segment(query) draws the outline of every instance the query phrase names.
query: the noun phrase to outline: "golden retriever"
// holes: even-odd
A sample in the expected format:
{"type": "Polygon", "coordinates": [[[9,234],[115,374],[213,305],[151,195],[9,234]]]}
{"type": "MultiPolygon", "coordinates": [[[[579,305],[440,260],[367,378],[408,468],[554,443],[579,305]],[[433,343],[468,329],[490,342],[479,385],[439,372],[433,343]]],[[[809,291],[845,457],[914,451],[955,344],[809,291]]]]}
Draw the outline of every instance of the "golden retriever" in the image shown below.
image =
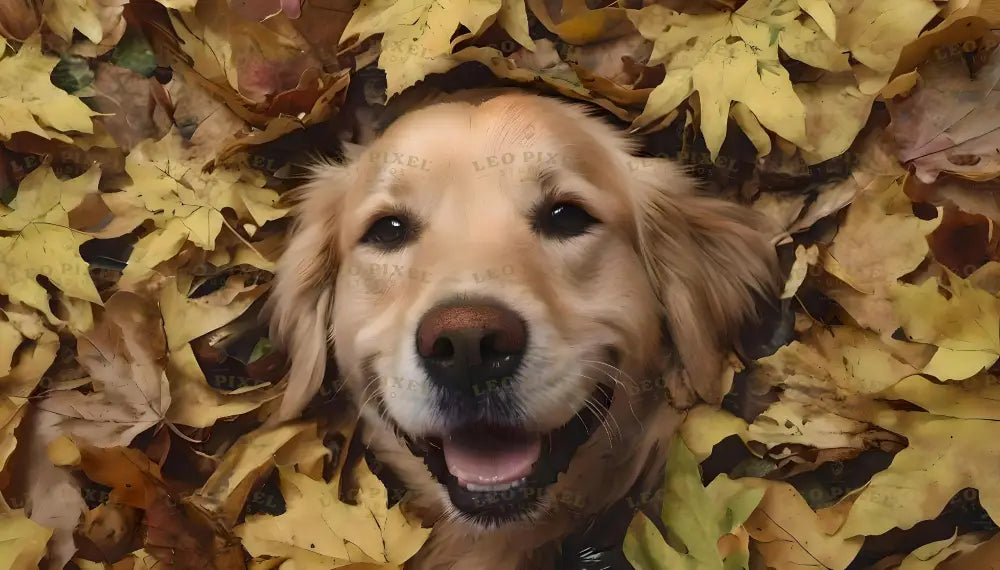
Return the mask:
{"type": "Polygon", "coordinates": [[[668,160],[634,158],[634,142],[578,105],[523,92],[505,92],[428,105],[404,114],[379,137],[338,164],[320,164],[299,192],[293,231],[278,266],[271,302],[273,334],[288,348],[292,371],[277,419],[295,418],[319,388],[331,350],[347,389],[360,410],[365,442],[407,485],[409,501],[434,532],[407,568],[499,569],[552,568],[560,541],[585,517],[596,514],[635,488],[654,489],[661,481],[664,453],[686,409],[697,399],[718,403],[724,393],[723,366],[743,326],[755,318],[758,301],[774,296],[780,281],[777,259],[763,220],[748,208],[695,194],[694,182],[668,160]]]}

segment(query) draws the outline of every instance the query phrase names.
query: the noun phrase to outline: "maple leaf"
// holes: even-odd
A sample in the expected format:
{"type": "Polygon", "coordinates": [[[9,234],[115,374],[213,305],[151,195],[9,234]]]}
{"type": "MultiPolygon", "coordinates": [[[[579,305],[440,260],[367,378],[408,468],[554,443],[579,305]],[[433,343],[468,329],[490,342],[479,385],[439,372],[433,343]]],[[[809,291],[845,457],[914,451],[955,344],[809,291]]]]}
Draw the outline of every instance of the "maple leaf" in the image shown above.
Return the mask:
{"type": "MultiPolygon", "coordinates": [[[[49,29],[68,44],[73,42],[74,31],[79,31],[94,47],[82,50],[86,56],[95,57],[112,49],[124,35],[126,25],[123,13],[128,0],[46,0],[42,9],[45,22],[49,29]]],[[[76,52],[81,51],[81,46],[74,46],[76,52]]]]}
{"type": "MultiPolygon", "coordinates": [[[[754,547],[770,568],[814,567],[818,566],[834,570],[845,570],[860,550],[863,540],[859,538],[842,537],[835,534],[835,530],[843,520],[843,506],[838,506],[814,511],[794,487],[785,482],[749,479],[739,480],[752,488],[765,490],[764,496],[756,510],[748,518],[744,526],[755,541],[754,547]]],[[[843,505],[851,507],[849,501],[843,505]]]]}
{"type": "MultiPolygon", "coordinates": [[[[318,436],[318,426],[314,423],[284,424],[273,428],[260,428],[242,437],[228,450],[211,477],[187,501],[208,512],[217,513],[228,526],[234,525],[242,511],[252,489],[273,466],[299,464],[299,471],[318,479],[322,476],[323,460],[330,455],[330,451],[318,436]]],[[[346,425],[340,431],[344,441],[350,441],[355,425],[346,425]]],[[[346,453],[338,458],[339,463],[336,473],[340,473],[339,465],[346,461],[346,453]]]]}
{"type": "Polygon", "coordinates": [[[70,390],[53,393],[39,407],[62,418],[59,427],[84,442],[103,447],[126,446],[140,433],[162,422],[170,403],[170,389],[164,369],[166,344],[157,308],[134,294],[122,291],[115,294],[107,302],[102,317],[95,328],[79,339],[79,360],[92,379],[94,392],[87,394],[70,390]]]}
{"type": "Polygon", "coordinates": [[[150,275],[158,264],[174,257],[188,241],[201,249],[212,250],[216,248],[216,239],[224,226],[233,232],[238,233],[224,218],[223,209],[233,210],[239,222],[253,223],[259,226],[286,215],[289,209],[274,207],[280,195],[275,191],[265,188],[262,175],[245,167],[219,166],[210,173],[204,172],[198,159],[198,148],[187,145],[175,126],[166,136],[157,141],[147,140],[135,147],[126,159],[126,171],[132,179],[121,191],[103,196],[110,210],[123,219],[129,219],[133,228],[148,219],[153,219],[156,229],[136,243],[119,285],[126,290],[150,275]]]}
{"type": "Polygon", "coordinates": [[[967,280],[960,279],[949,271],[947,287],[950,297],[946,297],[939,292],[939,281],[933,278],[920,285],[897,283],[890,289],[890,297],[894,310],[909,340],[936,345],[938,349],[923,371],[944,380],[968,378],[984,368],[988,368],[1000,358],[1000,298],[976,287],[967,280]]]}
{"type": "MultiPolygon", "coordinates": [[[[718,12],[700,15],[683,14],[654,4],[629,15],[642,35],[656,42],[649,63],[666,63],[667,77],[650,95],[644,111],[633,123],[634,128],[644,127],[670,112],[695,92],[699,92],[702,130],[713,161],[717,156],[726,134],[726,126],[732,102],[743,102],[763,126],[789,140],[802,140],[805,136],[805,108],[793,88],[787,72],[778,59],[779,46],[792,56],[808,57],[804,48],[808,43],[801,36],[807,33],[817,45],[832,44],[832,40],[807,28],[797,20],[801,12],[795,0],[751,0],[734,12],[718,12]]],[[[842,68],[838,59],[826,62],[828,67],[842,68]]],[[[836,52],[835,46],[825,49],[832,54],[836,52]]]]}
{"type": "Polygon", "coordinates": [[[294,560],[297,568],[318,569],[354,562],[385,563],[400,565],[412,556],[429,536],[430,530],[408,520],[398,505],[387,509],[387,491],[364,462],[360,461],[355,471],[360,488],[357,496],[358,504],[343,503],[339,498],[339,478],[330,483],[315,480],[286,466],[278,467],[282,494],[286,502],[286,512],[278,516],[248,515],[245,523],[235,530],[251,556],[269,555],[294,560]]]}
{"type": "Polygon", "coordinates": [[[373,35],[382,34],[378,66],[386,72],[386,96],[392,97],[433,73],[443,73],[460,63],[449,57],[454,47],[461,42],[480,35],[495,21],[517,41],[532,48],[527,31],[527,16],[523,0],[443,0],[363,0],[344,30],[340,42],[356,46],[373,35]],[[452,38],[459,26],[464,26],[469,32],[452,38]]]}
{"type": "MultiPolygon", "coordinates": [[[[69,143],[73,140],[64,132],[94,133],[91,117],[97,115],[78,98],[51,84],[50,75],[60,59],[42,53],[40,36],[36,34],[27,40],[14,55],[5,55],[6,49],[0,50],[0,93],[5,94],[0,99],[0,140],[7,140],[15,133],[28,132],[47,139],[54,139],[69,143]]],[[[7,47],[1,41],[0,48],[7,47]]]]}
{"type": "Polygon", "coordinates": [[[0,205],[0,230],[14,235],[0,235],[0,258],[5,269],[0,276],[0,292],[9,296],[12,301],[22,303],[40,311],[53,323],[62,322],[51,312],[48,294],[35,278],[43,275],[69,296],[101,305],[101,299],[89,274],[88,265],[80,256],[79,246],[91,237],[69,227],[69,213],[80,204],[87,195],[96,192],[101,169],[95,164],[87,172],[73,179],[64,181],[57,178],[49,166],[43,166],[33,171],[22,181],[17,195],[7,208],[0,205]]]}
{"type": "Polygon", "coordinates": [[[664,540],[654,524],[641,513],[634,519],[625,540],[624,551],[630,562],[638,568],[649,569],[672,569],[676,568],[732,570],[747,568],[749,553],[742,551],[720,553],[723,538],[736,533],[764,496],[763,490],[747,489],[739,482],[721,474],[706,487],[702,485],[700,471],[693,455],[680,436],[673,440],[668,457],[661,516],[664,527],[683,544],[684,549],[680,552],[664,540]]]}
{"type": "Polygon", "coordinates": [[[980,503],[993,520],[1000,520],[1000,489],[996,485],[995,466],[1000,459],[1000,440],[997,436],[996,421],[973,419],[954,419],[921,412],[884,411],[873,418],[876,424],[907,437],[908,447],[896,454],[889,468],[876,474],[858,496],[838,536],[845,537],[879,535],[893,528],[907,529],[921,521],[935,518],[955,494],[967,487],[978,488],[980,503]]]}

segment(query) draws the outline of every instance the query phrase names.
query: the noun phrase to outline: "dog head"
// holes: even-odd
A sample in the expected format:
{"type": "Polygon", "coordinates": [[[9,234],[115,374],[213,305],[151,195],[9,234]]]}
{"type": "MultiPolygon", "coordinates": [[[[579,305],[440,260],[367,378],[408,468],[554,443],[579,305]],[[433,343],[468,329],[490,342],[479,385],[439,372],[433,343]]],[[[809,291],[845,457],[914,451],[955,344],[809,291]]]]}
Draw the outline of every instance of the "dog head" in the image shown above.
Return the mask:
{"type": "Polygon", "coordinates": [[[721,364],[740,329],[754,314],[756,298],[772,295],[777,283],[776,257],[758,217],[746,208],[694,194],[692,181],[666,160],[633,158],[631,143],[620,133],[577,106],[533,95],[511,93],[479,103],[441,103],[408,113],[390,126],[381,137],[340,164],[318,165],[310,182],[300,190],[294,230],[279,264],[272,300],[273,332],[288,348],[293,367],[279,418],[294,418],[319,387],[331,347],[347,387],[360,409],[373,444],[425,503],[438,505],[440,512],[486,527],[541,516],[559,509],[592,509],[632,482],[654,444],[670,436],[673,424],[659,418],[669,388],[685,387],[711,403],[722,399],[721,364]]]}

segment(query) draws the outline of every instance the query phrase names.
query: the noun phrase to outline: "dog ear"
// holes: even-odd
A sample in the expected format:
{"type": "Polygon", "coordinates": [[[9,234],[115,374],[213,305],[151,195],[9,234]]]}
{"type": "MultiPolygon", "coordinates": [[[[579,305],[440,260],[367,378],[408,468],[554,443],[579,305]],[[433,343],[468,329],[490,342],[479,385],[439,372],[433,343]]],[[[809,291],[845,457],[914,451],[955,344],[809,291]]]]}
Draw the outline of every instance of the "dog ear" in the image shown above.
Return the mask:
{"type": "Polygon", "coordinates": [[[325,374],[332,337],[333,296],[340,259],[337,247],[337,230],[342,213],[344,197],[352,175],[350,166],[324,163],[313,167],[309,182],[297,189],[289,196],[294,202],[292,208],[293,220],[289,238],[277,264],[274,287],[265,309],[270,318],[270,336],[283,346],[291,362],[287,386],[278,412],[268,419],[272,424],[296,418],[320,388],[325,374]]]}
{"type": "Polygon", "coordinates": [[[760,303],[777,300],[781,283],[781,275],[772,236],[777,234],[765,217],[746,207],[723,200],[698,195],[695,182],[668,160],[635,158],[632,176],[635,186],[639,250],[663,312],[672,340],[687,376],[686,382],[705,401],[718,405],[727,391],[721,380],[725,358],[738,342],[741,332],[756,320],[760,303]]]}

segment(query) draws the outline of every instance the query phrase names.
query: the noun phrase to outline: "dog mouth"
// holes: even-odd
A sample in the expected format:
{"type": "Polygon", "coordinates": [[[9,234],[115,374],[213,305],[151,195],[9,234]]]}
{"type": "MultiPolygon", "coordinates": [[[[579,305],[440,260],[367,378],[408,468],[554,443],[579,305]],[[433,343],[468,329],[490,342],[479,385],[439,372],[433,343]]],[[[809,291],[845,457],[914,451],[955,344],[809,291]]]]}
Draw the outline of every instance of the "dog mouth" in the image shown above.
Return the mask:
{"type": "Polygon", "coordinates": [[[454,507],[478,523],[488,526],[528,517],[547,499],[577,504],[583,499],[579,497],[551,497],[548,489],[569,466],[576,452],[601,425],[610,409],[613,399],[613,389],[600,383],[588,399],[594,405],[584,405],[567,424],[546,433],[531,431],[516,425],[505,425],[480,421],[460,425],[437,437],[413,438],[405,435],[406,441],[414,455],[421,457],[435,479],[444,486],[454,507]]]}

